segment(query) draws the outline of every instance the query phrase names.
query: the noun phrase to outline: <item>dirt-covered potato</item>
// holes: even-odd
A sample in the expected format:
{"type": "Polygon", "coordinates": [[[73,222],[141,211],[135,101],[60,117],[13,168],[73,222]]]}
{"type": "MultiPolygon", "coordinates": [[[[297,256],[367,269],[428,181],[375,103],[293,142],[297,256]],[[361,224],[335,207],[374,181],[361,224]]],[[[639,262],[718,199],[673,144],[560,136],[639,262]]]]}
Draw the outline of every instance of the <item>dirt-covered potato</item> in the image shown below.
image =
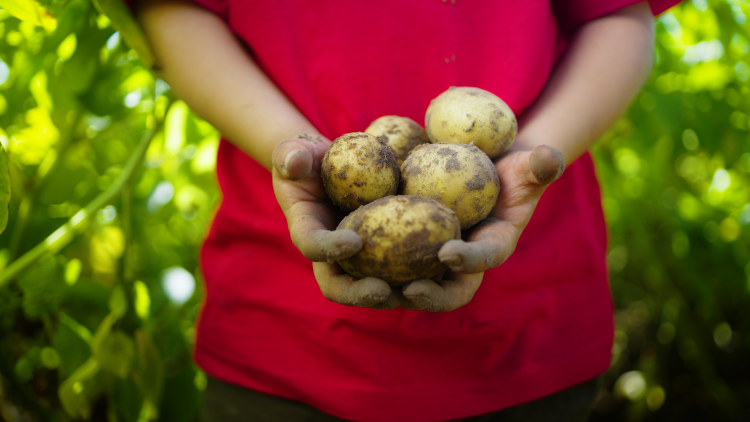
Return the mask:
{"type": "Polygon", "coordinates": [[[394,151],[397,161],[398,166],[400,166],[408,154],[409,151],[421,144],[430,142],[424,129],[416,122],[406,117],[396,116],[384,116],[374,120],[364,132],[378,137],[382,137],[386,138],[386,144],[394,151]]]}
{"type": "Polygon", "coordinates": [[[460,239],[460,225],[455,213],[445,206],[433,200],[416,196],[404,195],[382,198],[360,208],[343,219],[337,229],[350,229],[359,234],[363,241],[363,248],[350,258],[338,261],[339,265],[349,274],[357,278],[374,277],[384,280],[395,287],[414,280],[430,278],[448,268],[438,260],[438,251],[445,242],[452,239],[460,239]]]}
{"type": "Polygon", "coordinates": [[[420,145],[413,150],[402,165],[400,193],[406,195],[416,195],[433,199],[447,206],[455,212],[463,229],[470,227],[484,219],[490,212],[496,203],[500,190],[498,174],[495,166],[485,153],[474,145],[441,143],[420,145]]]}
{"type": "Polygon", "coordinates": [[[346,211],[352,211],[377,199],[397,193],[399,179],[399,170],[394,153],[382,140],[372,135],[361,132],[355,132],[343,135],[335,140],[323,158],[321,165],[321,178],[326,192],[334,204],[346,211]]]}
{"type": "Polygon", "coordinates": [[[452,87],[431,101],[426,113],[425,126],[428,137],[432,143],[457,143],[468,144],[473,143],[480,149],[493,159],[511,147],[517,133],[517,120],[510,107],[497,96],[489,92],[478,88],[464,87],[452,87]]]}

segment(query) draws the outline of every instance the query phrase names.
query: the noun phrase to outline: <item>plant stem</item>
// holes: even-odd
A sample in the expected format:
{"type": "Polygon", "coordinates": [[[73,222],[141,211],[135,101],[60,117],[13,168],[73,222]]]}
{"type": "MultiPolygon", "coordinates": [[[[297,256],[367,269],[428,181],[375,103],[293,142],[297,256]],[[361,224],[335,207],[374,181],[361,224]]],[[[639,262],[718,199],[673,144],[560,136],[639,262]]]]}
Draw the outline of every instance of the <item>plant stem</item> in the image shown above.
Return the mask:
{"type": "Polygon", "coordinates": [[[61,165],[66,152],[73,143],[73,139],[76,129],[80,123],[83,113],[79,107],[75,112],[75,117],[66,134],[61,140],[52,165],[42,174],[38,174],[36,178],[32,178],[27,184],[25,191],[29,192],[28,195],[24,196],[19,206],[18,215],[18,221],[15,225],[10,244],[10,259],[13,260],[17,258],[22,251],[24,236],[29,222],[31,218],[38,200],[38,195],[51,179],[61,165]]]}
{"type": "Polygon", "coordinates": [[[139,320],[136,314],[135,309],[134,277],[133,258],[132,217],[132,183],[128,182],[122,191],[120,212],[121,218],[121,225],[125,240],[123,253],[120,263],[120,269],[119,273],[121,282],[127,302],[126,314],[122,317],[123,328],[128,332],[132,334],[139,326],[139,320]]]}
{"type": "Polygon", "coordinates": [[[25,229],[33,207],[32,205],[34,200],[31,194],[22,198],[18,208],[17,221],[12,232],[9,249],[10,253],[10,260],[13,260],[17,258],[21,248],[21,242],[24,236],[25,229]]]}
{"type": "Polygon", "coordinates": [[[143,159],[150,143],[154,136],[161,128],[163,122],[158,122],[145,134],[144,138],[133,153],[120,174],[110,187],[95,198],[83,209],[78,212],[65,224],[59,228],[39,244],[9,265],[4,271],[0,272],[0,288],[10,282],[15,276],[42,257],[54,254],[72,241],[76,235],[84,231],[89,220],[99,209],[112,201],[134,174],[136,169],[143,159]]]}

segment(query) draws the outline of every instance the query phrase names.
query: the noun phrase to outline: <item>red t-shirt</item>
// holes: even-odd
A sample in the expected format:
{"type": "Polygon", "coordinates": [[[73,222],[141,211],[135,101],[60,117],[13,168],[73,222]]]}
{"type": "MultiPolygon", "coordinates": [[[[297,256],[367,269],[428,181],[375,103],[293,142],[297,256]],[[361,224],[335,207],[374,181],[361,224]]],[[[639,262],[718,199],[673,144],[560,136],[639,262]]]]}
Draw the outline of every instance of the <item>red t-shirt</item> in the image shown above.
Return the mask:
{"type": "MultiPolygon", "coordinates": [[[[285,219],[275,199],[269,172],[229,143],[222,140],[216,169],[224,197],[202,250],[201,262],[206,282],[206,300],[199,320],[195,360],[211,376],[266,393],[297,400],[342,418],[367,421],[418,421],[445,420],[485,413],[533,400],[600,375],[609,367],[613,332],[612,307],[605,264],[606,232],[593,164],[588,153],[572,164],[544,194],[512,257],[501,266],[486,272],[472,303],[449,313],[417,312],[399,309],[385,311],[342,306],[324,299],[314,278],[311,265],[292,244],[285,219]]],[[[430,100],[451,86],[476,86],[498,94],[519,116],[535,101],[567,45],[564,31],[638,1],[634,0],[503,0],[475,2],[460,0],[402,1],[196,0],[223,18],[249,48],[255,61],[321,133],[331,139],[348,132],[364,130],[370,122],[383,115],[402,115],[421,123],[430,100]]],[[[677,0],[653,0],[652,11],[661,12],[677,0]]]]}

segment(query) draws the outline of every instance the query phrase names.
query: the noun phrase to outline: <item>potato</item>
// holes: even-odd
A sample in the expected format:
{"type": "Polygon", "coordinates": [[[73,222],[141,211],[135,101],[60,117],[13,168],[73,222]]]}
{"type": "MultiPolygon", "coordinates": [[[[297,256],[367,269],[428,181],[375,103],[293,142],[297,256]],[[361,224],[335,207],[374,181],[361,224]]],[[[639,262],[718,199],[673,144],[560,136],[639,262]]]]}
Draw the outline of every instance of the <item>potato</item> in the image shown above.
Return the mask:
{"type": "Polygon", "coordinates": [[[481,221],[490,213],[496,202],[500,191],[499,179],[495,165],[480,149],[472,144],[423,144],[413,150],[402,165],[400,193],[407,195],[416,195],[433,199],[447,206],[455,212],[463,230],[481,221]]]}
{"type": "Polygon", "coordinates": [[[343,219],[337,229],[350,229],[359,234],[363,241],[363,248],[350,258],[338,261],[339,265],[349,274],[357,278],[372,277],[379,278],[394,286],[398,286],[414,280],[431,278],[448,268],[438,260],[438,251],[445,242],[452,239],[460,239],[460,225],[455,213],[445,206],[431,199],[408,195],[402,196],[389,196],[375,201],[356,210],[343,219]]]}
{"type": "Polygon", "coordinates": [[[493,160],[511,147],[517,133],[517,121],[514,114],[507,104],[490,92],[478,88],[462,87],[452,87],[431,101],[426,113],[425,126],[428,137],[432,143],[457,143],[468,144],[473,143],[493,160]]]}
{"type": "Polygon", "coordinates": [[[372,135],[360,132],[355,132],[343,135],[335,140],[324,156],[321,165],[321,179],[327,194],[334,204],[346,211],[352,211],[361,206],[383,197],[395,194],[398,188],[399,178],[399,170],[394,153],[383,141],[372,135]]]}
{"type": "Polygon", "coordinates": [[[374,120],[364,132],[379,137],[385,137],[387,145],[394,151],[397,161],[399,168],[410,150],[421,144],[430,142],[424,129],[414,121],[406,117],[394,116],[384,116],[374,120]]]}

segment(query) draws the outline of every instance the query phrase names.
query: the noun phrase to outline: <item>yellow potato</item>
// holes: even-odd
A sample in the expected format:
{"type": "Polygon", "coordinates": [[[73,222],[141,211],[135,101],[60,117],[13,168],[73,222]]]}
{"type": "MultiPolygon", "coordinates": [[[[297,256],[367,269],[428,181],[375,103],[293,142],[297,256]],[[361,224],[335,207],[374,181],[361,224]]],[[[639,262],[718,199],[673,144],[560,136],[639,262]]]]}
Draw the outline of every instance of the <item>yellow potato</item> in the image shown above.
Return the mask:
{"type": "Polygon", "coordinates": [[[346,211],[352,211],[361,206],[383,197],[396,194],[399,181],[399,171],[393,151],[381,140],[372,135],[360,132],[355,132],[343,135],[335,140],[325,155],[321,163],[321,179],[327,194],[334,204],[346,211]]]}
{"type": "Polygon", "coordinates": [[[400,193],[406,195],[416,195],[433,199],[447,206],[455,212],[463,229],[469,228],[489,215],[497,200],[500,190],[499,180],[496,168],[489,157],[472,144],[423,144],[413,150],[402,165],[400,193]]]}
{"type": "Polygon", "coordinates": [[[425,130],[418,124],[411,119],[399,116],[384,116],[374,120],[364,132],[378,137],[382,137],[386,138],[386,144],[394,151],[397,161],[398,167],[402,164],[409,151],[421,144],[429,142],[425,130]]]}
{"type": "Polygon", "coordinates": [[[517,120],[510,107],[497,96],[487,91],[478,88],[464,87],[452,87],[431,101],[426,113],[425,126],[428,137],[432,143],[455,143],[468,144],[473,143],[492,159],[509,149],[515,139],[517,132],[517,120]]]}
{"type": "Polygon", "coordinates": [[[356,254],[349,258],[337,262],[349,274],[357,278],[374,277],[384,280],[395,287],[414,280],[431,278],[448,268],[438,260],[438,251],[445,242],[452,239],[460,239],[460,225],[455,213],[442,204],[426,198],[406,195],[402,196],[389,196],[375,201],[356,210],[343,219],[337,229],[350,229],[358,233],[363,241],[363,248],[356,254]]]}

